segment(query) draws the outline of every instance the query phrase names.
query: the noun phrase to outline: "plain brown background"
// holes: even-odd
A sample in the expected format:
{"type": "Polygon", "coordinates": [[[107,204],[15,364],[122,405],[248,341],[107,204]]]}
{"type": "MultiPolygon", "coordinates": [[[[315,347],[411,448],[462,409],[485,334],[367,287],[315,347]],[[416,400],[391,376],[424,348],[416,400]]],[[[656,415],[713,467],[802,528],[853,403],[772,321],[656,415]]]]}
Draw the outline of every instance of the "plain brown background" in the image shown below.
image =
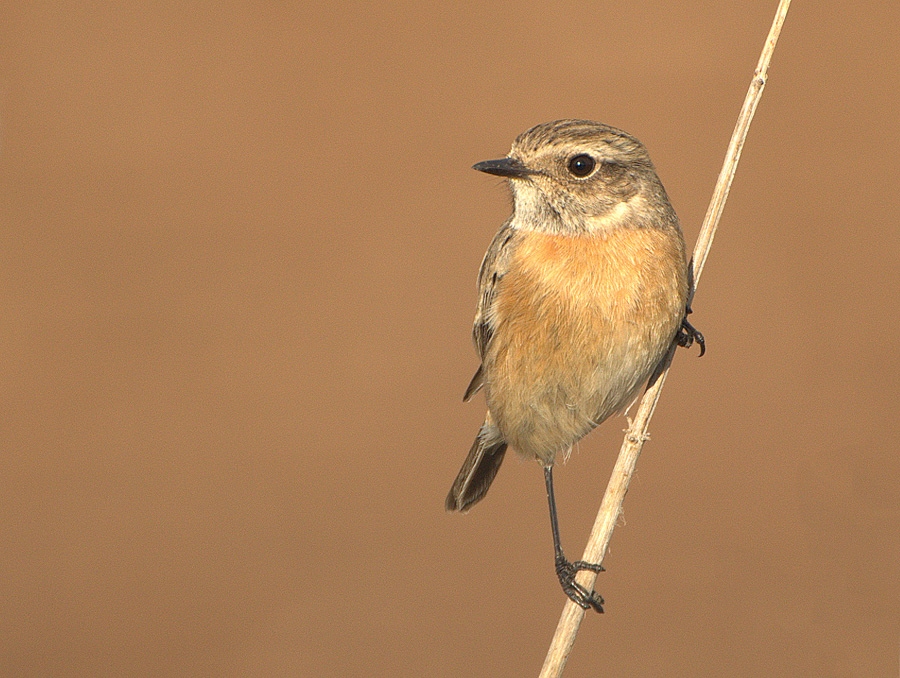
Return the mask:
{"type": "MultiPolygon", "coordinates": [[[[564,601],[554,571],[540,467],[511,456],[486,500],[466,516],[444,513],[443,499],[483,416],[483,401],[460,402],[477,362],[470,339],[477,265],[510,206],[502,181],[471,171],[473,162],[504,155],[516,135],[539,121],[584,116],[628,129],[648,145],[692,246],[776,4],[756,1],[619,1],[598,3],[79,3],[5,3],[0,14],[0,425],[0,674],[7,676],[536,676],[564,601]]],[[[695,304],[694,322],[708,337],[707,356],[681,350],[676,359],[599,583],[608,613],[585,619],[566,676],[897,676],[900,651],[900,457],[898,451],[900,140],[900,3],[796,0],[787,23],[695,304]]],[[[564,546],[575,557],[583,547],[626,424],[618,417],[587,438],[557,476],[564,546]]]]}

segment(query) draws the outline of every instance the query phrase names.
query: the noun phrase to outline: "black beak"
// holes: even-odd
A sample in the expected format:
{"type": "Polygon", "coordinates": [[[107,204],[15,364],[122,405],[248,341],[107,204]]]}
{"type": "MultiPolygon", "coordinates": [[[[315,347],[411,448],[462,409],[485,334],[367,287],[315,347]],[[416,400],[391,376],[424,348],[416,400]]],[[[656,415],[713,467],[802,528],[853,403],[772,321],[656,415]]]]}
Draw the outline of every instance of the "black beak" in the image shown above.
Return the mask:
{"type": "Polygon", "coordinates": [[[473,169],[494,175],[513,178],[522,178],[535,173],[518,160],[514,158],[507,157],[499,159],[484,161],[473,165],[473,169]]]}

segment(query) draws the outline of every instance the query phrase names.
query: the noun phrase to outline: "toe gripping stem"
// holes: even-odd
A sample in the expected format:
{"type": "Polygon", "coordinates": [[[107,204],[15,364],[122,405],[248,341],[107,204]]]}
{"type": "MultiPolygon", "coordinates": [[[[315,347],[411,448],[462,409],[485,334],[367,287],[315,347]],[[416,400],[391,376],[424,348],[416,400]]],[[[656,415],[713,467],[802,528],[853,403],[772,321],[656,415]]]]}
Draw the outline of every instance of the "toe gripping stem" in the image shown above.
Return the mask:
{"type": "Polygon", "coordinates": [[[705,353],[706,348],[704,336],[689,322],[687,318],[692,312],[692,304],[695,292],[694,267],[693,258],[688,267],[688,288],[689,292],[685,309],[685,313],[676,336],[676,342],[679,347],[690,348],[696,340],[700,347],[700,353],[698,357],[702,357],[705,353]]]}
{"type": "Polygon", "coordinates": [[[575,577],[579,571],[586,570],[598,573],[604,571],[602,565],[581,561],[569,562],[560,551],[556,556],[555,563],[555,569],[564,593],[574,602],[585,610],[592,609],[599,613],[603,613],[603,598],[595,591],[588,589],[576,581],[575,577]]]}
{"type": "Polygon", "coordinates": [[[700,347],[700,353],[698,357],[702,357],[705,353],[706,349],[704,336],[688,321],[687,316],[693,312],[689,304],[686,309],[685,315],[681,322],[680,326],[676,335],[676,342],[680,347],[689,348],[696,342],[700,347]]]}

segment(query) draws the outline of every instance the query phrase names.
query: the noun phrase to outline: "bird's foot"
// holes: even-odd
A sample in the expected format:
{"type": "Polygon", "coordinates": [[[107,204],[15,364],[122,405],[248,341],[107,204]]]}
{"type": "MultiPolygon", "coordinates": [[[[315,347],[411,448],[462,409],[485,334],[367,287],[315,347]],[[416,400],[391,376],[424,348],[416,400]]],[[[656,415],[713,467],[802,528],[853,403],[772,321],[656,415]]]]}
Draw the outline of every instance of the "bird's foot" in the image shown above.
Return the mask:
{"type": "Polygon", "coordinates": [[[700,348],[700,353],[698,357],[702,357],[705,352],[705,340],[703,334],[696,329],[692,325],[685,316],[682,321],[676,337],[676,341],[679,346],[687,348],[691,347],[696,340],[700,348]]]}
{"type": "Polygon", "coordinates": [[[574,602],[585,610],[592,608],[599,613],[603,613],[603,598],[593,590],[589,590],[574,579],[579,571],[585,570],[597,573],[604,571],[602,565],[581,561],[569,562],[560,552],[555,561],[555,569],[564,593],[574,602]]]}

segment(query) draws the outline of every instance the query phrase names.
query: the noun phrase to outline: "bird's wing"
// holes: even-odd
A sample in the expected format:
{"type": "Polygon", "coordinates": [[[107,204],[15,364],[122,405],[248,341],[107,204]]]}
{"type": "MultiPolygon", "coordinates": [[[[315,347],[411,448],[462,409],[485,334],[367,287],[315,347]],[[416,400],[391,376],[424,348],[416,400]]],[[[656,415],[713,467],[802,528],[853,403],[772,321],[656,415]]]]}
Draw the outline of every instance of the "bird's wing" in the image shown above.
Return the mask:
{"type": "Polygon", "coordinates": [[[493,319],[490,311],[499,282],[507,272],[512,256],[519,241],[519,231],[511,226],[511,220],[508,220],[497,233],[491,243],[482,262],[478,278],[478,300],[473,328],[473,338],[476,349],[482,362],[465,392],[464,401],[469,400],[483,385],[483,362],[493,334],[493,319]]]}

